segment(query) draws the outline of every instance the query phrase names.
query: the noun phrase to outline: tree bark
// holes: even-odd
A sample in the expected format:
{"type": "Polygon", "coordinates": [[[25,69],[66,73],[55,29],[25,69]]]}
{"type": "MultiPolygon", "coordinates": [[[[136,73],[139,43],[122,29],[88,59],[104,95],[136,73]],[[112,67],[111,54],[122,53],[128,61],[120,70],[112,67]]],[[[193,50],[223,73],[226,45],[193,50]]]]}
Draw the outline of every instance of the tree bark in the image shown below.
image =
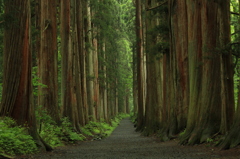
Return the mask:
{"type": "Polygon", "coordinates": [[[137,46],[137,79],[138,85],[137,83],[138,89],[138,108],[137,125],[137,129],[135,129],[139,131],[142,130],[144,123],[144,104],[143,79],[144,78],[143,73],[144,69],[143,68],[143,59],[144,61],[143,52],[143,36],[142,23],[141,2],[140,0],[136,0],[136,28],[137,46]]]}
{"type": "Polygon", "coordinates": [[[4,32],[4,48],[3,65],[4,69],[3,80],[3,87],[2,98],[0,106],[0,116],[9,116],[16,120],[17,124],[23,126],[27,126],[30,134],[36,142],[39,147],[46,148],[41,141],[37,130],[35,114],[35,109],[33,104],[32,79],[32,55],[30,47],[31,38],[30,29],[30,0],[24,0],[20,1],[16,0],[10,1],[12,2],[6,1],[5,4],[5,16],[10,16],[15,18],[15,21],[10,21],[6,24],[7,26],[4,32]]]}
{"type": "Polygon", "coordinates": [[[78,111],[76,95],[75,80],[75,70],[74,59],[76,59],[75,55],[76,47],[74,50],[74,48],[76,44],[76,31],[75,20],[74,11],[74,7],[71,7],[71,5],[75,5],[74,1],[68,0],[64,1],[61,1],[61,28],[60,26],[61,34],[61,44],[62,66],[62,90],[61,94],[62,104],[62,111],[63,117],[68,117],[72,123],[72,127],[73,126],[75,130],[80,131],[79,123],[78,118],[78,111]],[[73,31],[70,30],[72,29],[73,31]]]}
{"type": "MultiPolygon", "coordinates": [[[[159,52],[158,51],[154,49],[154,47],[157,43],[157,35],[158,33],[151,31],[156,27],[157,23],[156,13],[155,13],[151,11],[147,11],[146,14],[146,58],[147,78],[146,85],[147,83],[146,98],[146,102],[145,123],[144,135],[149,135],[154,133],[159,129],[160,121],[157,119],[160,115],[160,103],[158,103],[158,98],[161,98],[161,96],[158,96],[160,92],[157,91],[159,91],[158,86],[159,83],[156,81],[161,79],[161,75],[162,74],[158,74],[158,70],[161,68],[156,66],[158,62],[157,57],[159,52]],[[160,77],[159,79],[156,77],[160,77]]],[[[156,5],[157,3],[153,0],[147,0],[146,3],[146,8],[149,8],[156,5]]]]}
{"type": "Polygon", "coordinates": [[[40,30],[41,34],[40,39],[40,51],[38,57],[38,66],[39,82],[42,84],[46,85],[46,87],[40,86],[39,87],[38,105],[43,107],[53,119],[56,123],[60,123],[59,111],[58,106],[58,85],[57,76],[58,72],[57,67],[57,56],[58,52],[57,47],[57,24],[56,20],[57,20],[56,16],[57,10],[56,5],[56,1],[54,0],[48,0],[46,1],[41,1],[41,7],[40,30]]]}
{"type": "MultiPolygon", "coordinates": [[[[201,143],[205,141],[213,135],[221,131],[221,127],[223,120],[221,118],[224,113],[227,117],[231,118],[230,113],[226,111],[226,102],[230,101],[228,107],[231,111],[233,108],[233,98],[230,86],[233,84],[231,73],[226,77],[223,70],[225,70],[228,66],[230,73],[233,68],[229,68],[230,62],[230,58],[222,60],[225,55],[230,56],[228,51],[224,50],[229,42],[226,37],[229,37],[230,33],[227,27],[223,30],[221,23],[224,14],[230,14],[221,6],[229,7],[229,1],[227,0],[214,2],[206,0],[202,1],[186,1],[188,16],[188,45],[189,67],[189,91],[190,96],[189,103],[189,111],[186,132],[181,139],[181,143],[194,144],[201,143]],[[228,78],[229,85],[224,79],[220,78],[223,77],[228,78]],[[225,94],[221,93],[226,90],[225,94]]],[[[225,124],[229,125],[230,121],[225,124]]]]}
{"type": "MultiPolygon", "coordinates": [[[[100,30],[99,30],[97,25],[93,22],[92,23],[92,38],[93,52],[92,50],[93,56],[93,72],[94,78],[93,82],[94,88],[94,95],[93,100],[94,98],[94,103],[96,119],[99,121],[100,121],[101,115],[102,114],[100,105],[99,96],[99,66],[98,59],[99,53],[98,44],[98,40],[101,40],[97,38],[99,37],[98,35],[100,30]]],[[[91,16],[92,18],[96,18],[97,14],[97,10],[96,9],[92,9],[91,12],[91,16]]],[[[95,2],[98,3],[100,2],[95,2]]]]}
{"type": "Polygon", "coordinates": [[[94,100],[94,78],[93,59],[93,55],[92,46],[93,48],[92,39],[91,14],[90,2],[91,1],[87,0],[84,3],[84,24],[85,42],[86,60],[86,66],[87,72],[86,70],[87,76],[87,94],[89,114],[89,118],[93,121],[97,120],[96,119],[95,109],[94,100]]]}
{"type": "MultiPolygon", "coordinates": [[[[186,127],[187,116],[188,110],[189,95],[188,80],[188,58],[187,51],[188,47],[187,29],[186,24],[187,26],[187,17],[186,6],[185,1],[169,1],[169,11],[170,17],[169,22],[170,26],[170,31],[169,33],[170,37],[169,41],[170,45],[170,53],[165,55],[164,60],[164,72],[165,70],[164,77],[164,106],[163,110],[168,112],[167,115],[163,115],[163,121],[167,119],[168,120],[167,125],[165,123],[164,129],[165,133],[164,140],[174,137],[182,130],[186,127]]],[[[163,38],[167,40],[167,37],[163,38]]]]}
{"type": "Polygon", "coordinates": [[[84,54],[83,45],[84,38],[83,37],[83,14],[82,1],[78,1],[78,0],[76,2],[76,33],[77,35],[76,40],[77,46],[75,52],[76,50],[75,67],[75,71],[76,89],[76,93],[77,105],[79,113],[79,122],[82,126],[86,125],[88,121],[88,117],[87,115],[88,113],[85,108],[87,107],[86,103],[87,103],[86,97],[86,93],[84,93],[84,88],[86,88],[86,85],[84,85],[85,73],[85,63],[84,65],[85,60],[83,54],[84,54]]]}

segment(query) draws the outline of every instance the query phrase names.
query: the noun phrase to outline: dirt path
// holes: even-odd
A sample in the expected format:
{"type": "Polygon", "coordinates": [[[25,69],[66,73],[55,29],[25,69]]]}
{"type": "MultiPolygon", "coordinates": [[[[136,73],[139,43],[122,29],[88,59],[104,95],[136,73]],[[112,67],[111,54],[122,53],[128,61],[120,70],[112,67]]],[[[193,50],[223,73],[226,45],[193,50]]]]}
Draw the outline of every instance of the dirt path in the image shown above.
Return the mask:
{"type": "Polygon", "coordinates": [[[208,148],[205,146],[192,146],[194,147],[186,146],[182,146],[178,145],[176,141],[162,142],[157,141],[157,139],[149,137],[144,137],[140,135],[140,133],[135,132],[133,125],[129,119],[123,119],[118,127],[114,131],[111,136],[103,140],[95,141],[82,142],[76,145],[72,146],[67,146],[58,148],[52,152],[45,153],[34,155],[29,158],[54,159],[146,159],[144,158],[153,159],[217,159],[222,158],[231,159],[229,158],[235,159],[240,158],[240,153],[239,148],[228,151],[223,151],[213,150],[213,148],[208,148]]]}

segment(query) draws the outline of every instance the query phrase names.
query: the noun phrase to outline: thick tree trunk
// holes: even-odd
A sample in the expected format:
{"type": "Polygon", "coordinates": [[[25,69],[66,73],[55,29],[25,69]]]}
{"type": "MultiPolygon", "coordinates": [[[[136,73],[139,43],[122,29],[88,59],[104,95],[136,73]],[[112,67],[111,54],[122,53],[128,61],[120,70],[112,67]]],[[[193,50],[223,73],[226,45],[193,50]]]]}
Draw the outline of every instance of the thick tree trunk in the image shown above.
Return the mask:
{"type": "MultiPolygon", "coordinates": [[[[229,101],[231,105],[233,102],[231,97],[233,92],[232,87],[233,89],[232,82],[232,73],[233,75],[232,68],[233,67],[231,64],[232,58],[230,53],[227,53],[222,55],[222,72],[223,70],[225,76],[223,76],[222,84],[225,84],[225,88],[222,92],[222,93],[225,97],[225,101],[223,104],[229,106],[228,102],[227,104],[226,102],[229,101]]],[[[225,138],[220,144],[221,149],[226,149],[234,147],[240,144],[240,137],[239,133],[240,129],[240,93],[238,93],[238,96],[237,109],[234,115],[233,124],[229,132],[225,138]]],[[[221,43],[223,46],[230,41],[229,38],[228,34],[223,34],[225,30],[225,33],[229,31],[229,14],[224,13],[227,12],[229,13],[229,5],[228,7],[229,2],[225,2],[220,5],[222,9],[220,14],[222,15],[222,19],[220,19],[220,25],[222,29],[222,43],[221,43]]],[[[224,131],[229,129],[229,122],[230,124],[232,119],[230,115],[231,115],[233,111],[232,107],[226,107],[225,110],[226,110],[226,114],[222,114],[222,125],[221,130],[224,131]]],[[[240,2],[239,4],[239,10],[240,8],[240,2]]]]}
{"type": "Polygon", "coordinates": [[[187,1],[188,23],[188,45],[189,67],[189,80],[190,84],[189,89],[190,98],[189,103],[189,112],[186,133],[182,136],[181,143],[194,144],[204,142],[213,135],[221,131],[221,126],[223,121],[226,123],[224,127],[230,124],[230,121],[222,120],[221,118],[223,113],[231,119],[230,113],[226,111],[226,102],[230,101],[228,108],[233,111],[233,98],[230,86],[233,84],[231,72],[227,78],[222,68],[226,69],[228,66],[230,73],[233,68],[229,68],[230,62],[230,58],[224,60],[224,64],[221,58],[228,54],[224,51],[229,41],[224,38],[229,36],[229,30],[226,26],[224,31],[223,28],[218,22],[222,23],[223,14],[229,14],[224,7],[229,7],[229,1],[225,0],[220,2],[210,1],[205,0],[203,1],[187,1]],[[230,84],[228,84],[220,77],[225,77],[230,84]],[[221,93],[226,90],[225,94],[221,93]]]}
{"type": "MultiPolygon", "coordinates": [[[[187,25],[187,15],[185,1],[169,1],[169,8],[170,20],[169,18],[170,29],[169,36],[170,34],[169,44],[170,42],[170,53],[165,54],[163,57],[163,69],[164,73],[163,80],[163,101],[162,112],[167,112],[162,114],[162,121],[168,121],[161,125],[164,125],[162,130],[163,136],[162,140],[167,140],[177,136],[175,135],[177,134],[186,127],[188,104],[189,91],[188,88],[188,73],[187,42],[187,27],[184,26],[187,25]]],[[[167,40],[169,37],[167,37],[167,33],[162,33],[163,38],[165,42],[168,42],[167,40]]],[[[162,21],[166,23],[166,17],[162,17],[162,21]]]]}
{"type": "Polygon", "coordinates": [[[142,130],[142,129],[144,125],[144,103],[143,80],[144,82],[143,77],[144,79],[143,73],[144,69],[143,64],[144,57],[143,56],[143,35],[142,25],[141,6],[141,2],[140,0],[136,0],[136,28],[137,46],[137,70],[138,94],[138,108],[137,125],[137,129],[135,130],[142,130]]]}
{"type": "Polygon", "coordinates": [[[76,3],[76,36],[77,46],[75,62],[75,69],[76,91],[77,104],[79,115],[79,121],[80,125],[84,126],[87,123],[88,119],[87,120],[85,116],[89,113],[84,111],[87,109],[83,109],[86,107],[87,100],[86,102],[86,92],[84,95],[84,88],[87,86],[84,86],[84,71],[81,70],[85,70],[84,66],[84,61],[85,61],[83,57],[84,50],[83,49],[83,40],[84,42],[83,33],[83,20],[82,18],[83,16],[82,1],[77,0],[76,3]]]}
{"type": "Polygon", "coordinates": [[[62,111],[63,117],[68,117],[72,123],[72,126],[76,129],[74,130],[80,131],[79,123],[78,118],[78,112],[77,101],[75,91],[75,68],[74,59],[76,59],[75,52],[76,38],[76,34],[75,30],[76,28],[75,24],[74,7],[71,7],[71,5],[75,5],[73,1],[68,0],[64,1],[61,1],[61,25],[60,30],[61,28],[61,43],[62,65],[62,111]],[[74,32],[71,32],[70,28],[74,30],[74,32]]]}
{"type": "Polygon", "coordinates": [[[86,12],[84,12],[84,4],[85,2],[81,0],[80,3],[80,5],[82,9],[83,10],[78,13],[82,15],[81,16],[79,15],[79,21],[82,22],[82,25],[79,25],[79,34],[78,39],[79,43],[81,41],[79,49],[80,49],[80,61],[81,85],[81,92],[83,108],[85,123],[86,124],[90,123],[89,122],[89,111],[88,107],[87,92],[87,81],[86,64],[86,57],[85,44],[85,40],[84,35],[85,37],[84,30],[84,17],[86,16],[86,12]]]}
{"type": "Polygon", "coordinates": [[[78,25],[80,25],[78,21],[78,16],[80,15],[77,9],[79,2],[76,0],[71,0],[71,26],[72,30],[71,35],[71,53],[73,58],[72,61],[72,65],[70,69],[71,69],[73,78],[72,79],[72,83],[71,90],[73,95],[72,102],[72,103],[74,118],[73,124],[75,129],[79,132],[81,131],[79,126],[82,125],[83,115],[83,111],[81,103],[82,100],[80,94],[80,86],[79,82],[80,78],[79,74],[80,69],[79,62],[80,61],[79,56],[79,50],[78,31],[78,25]],[[81,120],[81,124],[80,125],[80,120],[81,120]]]}
{"type": "Polygon", "coordinates": [[[188,57],[187,53],[188,49],[188,31],[186,25],[188,24],[187,19],[186,2],[184,1],[179,1],[174,4],[178,6],[176,10],[171,12],[172,16],[171,21],[171,41],[172,47],[171,52],[176,60],[176,91],[177,89],[176,96],[177,96],[176,107],[175,109],[177,117],[177,124],[176,133],[177,133],[185,128],[186,126],[189,101],[188,72],[188,57]]]}
{"type": "Polygon", "coordinates": [[[40,39],[40,51],[38,57],[38,66],[39,82],[47,86],[45,87],[39,86],[39,90],[38,105],[44,107],[42,108],[46,109],[49,114],[53,119],[53,120],[59,124],[60,122],[59,112],[58,105],[58,96],[57,91],[58,93],[57,70],[57,56],[58,52],[57,47],[57,25],[56,10],[57,12],[56,5],[56,1],[54,0],[48,0],[46,1],[41,1],[41,7],[40,30],[41,34],[40,39]]]}
{"type": "MultiPolygon", "coordinates": [[[[154,56],[158,54],[157,50],[154,50],[154,45],[156,45],[157,41],[157,33],[152,33],[151,31],[155,28],[157,24],[156,23],[157,19],[155,14],[151,11],[147,11],[146,14],[146,66],[147,70],[146,71],[147,75],[147,79],[146,84],[147,82],[146,99],[146,106],[145,119],[144,128],[145,126],[144,133],[146,135],[153,134],[158,128],[159,130],[160,121],[158,120],[157,122],[156,118],[161,115],[160,114],[159,110],[160,106],[157,100],[158,96],[157,87],[157,71],[155,66],[158,61],[155,59],[158,57],[154,56]]],[[[155,0],[147,0],[146,3],[146,8],[151,8],[152,6],[156,6],[156,4],[155,0]]]]}
{"type": "Polygon", "coordinates": [[[16,19],[7,23],[7,27],[4,33],[4,54],[3,58],[4,63],[3,86],[2,99],[0,107],[0,116],[9,116],[13,118],[18,124],[23,126],[27,126],[30,134],[36,142],[40,147],[44,147],[37,132],[36,120],[35,115],[35,109],[33,104],[32,79],[32,56],[30,46],[31,39],[30,38],[30,0],[24,0],[20,1],[18,0],[14,0],[10,2],[8,1],[5,2],[5,16],[10,16],[16,19]]]}
{"type": "Polygon", "coordinates": [[[91,1],[87,0],[84,3],[84,24],[85,42],[86,60],[87,60],[86,64],[87,74],[87,97],[89,113],[89,118],[93,121],[97,120],[96,119],[95,109],[94,100],[94,72],[93,59],[93,55],[92,46],[93,48],[92,42],[92,38],[91,15],[90,2],[91,1]]]}
{"type": "MultiPolygon", "coordinates": [[[[98,28],[93,22],[92,24],[92,35],[93,53],[93,70],[94,80],[93,78],[94,90],[94,100],[95,114],[98,121],[100,121],[101,115],[102,114],[101,111],[99,97],[99,72],[98,55],[99,52],[98,47],[98,35],[100,30],[98,30],[98,28]]],[[[96,10],[91,10],[91,17],[95,18],[96,10]]]]}
{"type": "MultiPolygon", "coordinates": [[[[222,71],[221,78],[221,94],[222,98],[221,99],[222,103],[221,126],[220,131],[223,135],[224,134],[230,130],[230,126],[232,125],[233,121],[233,115],[235,111],[234,94],[234,87],[233,78],[234,70],[233,65],[232,54],[230,51],[230,46],[229,44],[231,40],[230,35],[230,1],[228,0],[224,0],[226,1],[221,2],[219,6],[218,12],[219,16],[218,18],[219,24],[219,37],[218,41],[220,46],[219,46],[222,50],[223,52],[221,57],[221,73],[222,71]]],[[[240,8],[240,2],[239,4],[239,10],[240,8]]]]}
{"type": "MultiPolygon", "coordinates": [[[[68,65],[71,64],[69,61],[72,62],[71,59],[68,59],[70,55],[70,31],[70,0],[65,0],[67,1],[61,1],[61,16],[60,14],[61,21],[60,32],[61,40],[61,44],[62,64],[62,78],[61,85],[62,83],[61,89],[61,93],[62,111],[63,115],[69,117],[71,121],[72,119],[72,112],[71,110],[67,111],[67,109],[72,109],[71,108],[71,106],[68,108],[68,103],[71,98],[71,95],[69,91],[70,86],[69,88],[70,83],[68,83],[73,81],[68,81],[68,65]],[[70,113],[70,117],[69,115],[70,113]]],[[[69,75],[71,72],[70,70],[69,75]]]]}
{"type": "Polygon", "coordinates": [[[106,64],[106,51],[105,40],[102,41],[104,41],[102,47],[102,51],[103,51],[102,55],[103,59],[103,82],[102,80],[103,84],[103,103],[104,117],[105,121],[109,121],[108,105],[107,87],[107,81],[106,83],[107,75],[107,68],[105,62],[106,64]]]}

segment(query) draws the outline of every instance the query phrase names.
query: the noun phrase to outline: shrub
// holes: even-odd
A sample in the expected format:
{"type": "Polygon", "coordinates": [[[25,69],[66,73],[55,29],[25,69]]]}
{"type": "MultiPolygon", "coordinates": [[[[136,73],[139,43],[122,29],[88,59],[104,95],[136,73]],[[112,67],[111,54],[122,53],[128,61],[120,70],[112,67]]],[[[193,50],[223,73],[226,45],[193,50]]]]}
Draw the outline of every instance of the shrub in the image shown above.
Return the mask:
{"type": "MultiPolygon", "coordinates": [[[[55,122],[51,121],[47,118],[46,117],[44,118],[48,119],[48,122],[42,122],[41,127],[40,135],[46,143],[53,147],[61,146],[64,145],[63,142],[71,142],[81,141],[85,140],[85,137],[81,134],[77,134],[79,133],[75,132],[68,118],[62,118],[60,126],[57,126],[57,124],[55,122]]],[[[46,113],[44,116],[48,116],[46,113]]]]}
{"type": "Polygon", "coordinates": [[[28,154],[33,153],[37,151],[37,147],[31,136],[27,134],[27,129],[19,126],[18,127],[15,121],[8,117],[5,117],[0,119],[0,154],[4,155],[2,156],[8,155],[12,155],[10,156],[17,155],[28,154]]]}

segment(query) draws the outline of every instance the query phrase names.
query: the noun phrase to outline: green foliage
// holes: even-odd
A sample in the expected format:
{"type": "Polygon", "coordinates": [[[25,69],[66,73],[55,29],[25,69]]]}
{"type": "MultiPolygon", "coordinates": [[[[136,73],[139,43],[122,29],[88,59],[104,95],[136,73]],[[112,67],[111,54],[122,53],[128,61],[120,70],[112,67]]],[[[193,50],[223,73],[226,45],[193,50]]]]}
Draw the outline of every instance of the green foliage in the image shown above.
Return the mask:
{"type": "Polygon", "coordinates": [[[136,124],[137,122],[137,113],[131,112],[130,114],[130,118],[133,123],[136,124]]]}
{"type": "Polygon", "coordinates": [[[111,124],[114,128],[118,126],[121,120],[124,118],[130,117],[130,115],[128,114],[122,113],[120,113],[112,119],[111,120],[111,124]]]}
{"type": "MultiPolygon", "coordinates": [[[[118,92],[118,98],[123,99],[127,95],[131,95],[132,79],[132,64],[131,66],[132,58],[132,47],[135,40],[135,9],[134,5],[131,1],[127,0],[115,1],[109,0],[104,1],[91,1],[91,8],[96,12],[92,18],[92,23],[99,28],[99,32],[100,40],[98,41],[100,45],[104,44],[106,49],[104,50],[99,49],[99,64],[106,67],[106,71],[99,69],[99,83],[102,89],[107,87],[109,91],[114,92],[118,92]]],[[[123,100],[119,100],[119,106],[124,105],[123,100]]]]}
{"type": "Polygon", "coordinates": [[[86,139],[86,137],[84,135],[80,134],[79,134],[76,132],[74,130],[70,121],[67,117],[66,117],[62,119],[62,123],[60,127],[61,133],[59,135],[61,139],[61,140],[74,142],[77,141],[82,141],[86,139]]]}
{"type": "Polygon", "coordinates": [[[37,147],[31,136],[27,134],[27,129],[19,126],[18,127],[15,121],[10,118],[6,117],[3,118],[0,118],[0,154],[4,156],[9,155],[11,156],[16,155],[27,154],[34,153],[37,151],[37,147]]]}
{"type": "Polygon", "coordinates": [[[33,88],[33,92],[34,96],[38,96],[39,94],[38,87],[45,88],[47,88],[47,85],[43,84],[39,82],[39,77],[37,75],[37,66],[36,66],[32,68],[32,78],[33,88]]]}
{"type": "Polygon", "coordinates": [[[211,138],[207,138],[206,142],[208,143],[212,143],[214,140],[211,138]]]}
{"type": "Polygon", "coordinates": [[[57,125],[47,113],[47,111],[40,106],[36,112],[36,117],[39,123],[39,133],[43,140],[50,145],[50,146],[55,147],[63,145],[63,141],[73,143],[71,142],[81,141],[85,140],[85,137],[81,134],[79,134],[76,132],[74,130],[71,123],[68,118],[63,118],[62,117],[60,126],[57,125]]]}
{"type": "Polygon", "coordinates": [[[96,122],[90,121],[89,124],[85,125],[81,130],[83,134],[88,136],[91,137],[96,138],[94,137],[99,137],[103,138],[110,135],[114,128],[115,127],[113,127],[108,124],[104,122],[96,122]]]}
{"type": "Polygon", "coordinates": [[[184,135],[186,133],[186,129],[183,130],[185,131],[182,131],[179,135],[180,137],[184,135]]]}
{"type": "Polygon", "coordinates": [[[111,120],[110,124],[107,123],[103,121],[99,122],[96,122],[90,121],[89,124],[88,124],[81,128],[81,133],[85,135],[94,139],[96,138],[101,139],[99,138],[104,138],[110,135],[114,129],[118,126],[120,121],[124,118],[129,117],[129,115],[127,114],[121,114],[123,113],[119,114],[114,118],[112,119],[111,120]]]}

